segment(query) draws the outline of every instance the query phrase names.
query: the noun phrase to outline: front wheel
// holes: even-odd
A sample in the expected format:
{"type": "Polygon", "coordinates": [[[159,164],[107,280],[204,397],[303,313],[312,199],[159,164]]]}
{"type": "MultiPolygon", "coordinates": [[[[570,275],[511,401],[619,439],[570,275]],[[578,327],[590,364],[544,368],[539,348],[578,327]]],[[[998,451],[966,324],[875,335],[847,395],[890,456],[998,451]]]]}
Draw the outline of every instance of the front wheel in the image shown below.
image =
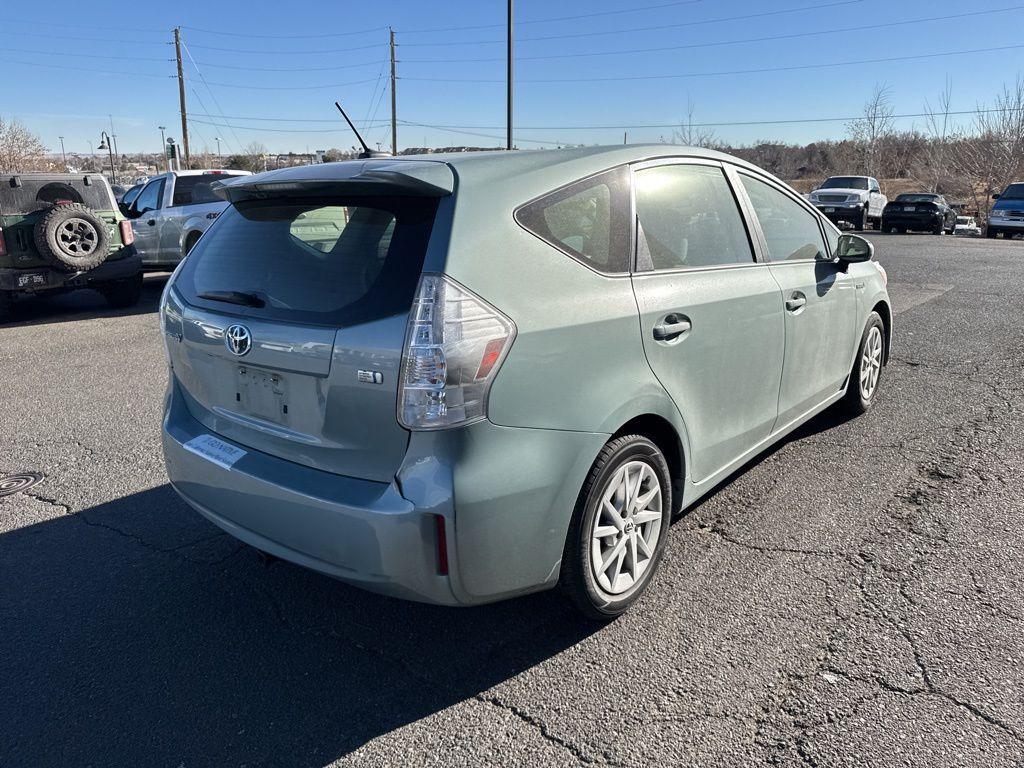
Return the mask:
{"type": "Polygon", "coordinates": [[[622,614],[637,600],[651,580],[663,551],[671,518],[672,494],[669,468],[661,450],[647,438],[639,435],[627,435],[613,440],[604,447],[595,462],[580,493],[569,530],[562,562],[561,586],[582,613],[592,619],[608,621],[622,614]]]}
{"type": "Polygon", "coordinates": [[[885,359],[885,339],[883,322],[877,312],[872,312],[868,317],[850,376],[843,404],[846,411],[852,415],[860,415],[867,412],[872,406],[877,396],[883,364],[885,359]]]}

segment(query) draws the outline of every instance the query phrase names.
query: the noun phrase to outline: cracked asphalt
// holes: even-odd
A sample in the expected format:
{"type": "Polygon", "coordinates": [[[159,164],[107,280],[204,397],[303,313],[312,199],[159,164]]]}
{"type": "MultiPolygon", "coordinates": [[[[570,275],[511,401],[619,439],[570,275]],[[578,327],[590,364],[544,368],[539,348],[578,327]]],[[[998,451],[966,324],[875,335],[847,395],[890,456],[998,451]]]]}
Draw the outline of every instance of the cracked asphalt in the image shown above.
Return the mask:
{"type": "Polygon", "coordinates": [[[267,564],[185,507],[167,486],[158,442],[165,373],[154,310],[162,280],[148,277],[144,305],[130,313],[111,312],[87,291],[20,307],[19,321],[0,330],[0,474],[38,469],[47,479],[31,491],[0,499],[0,766],[350,766],[405,765],[956,766],[1024,766],[1024,415],[1024,243],[878,234],[873,236],[895,303],[896,338],[876,409],[853,421],[827,413],[748,466],[673,526],[662,567],[645,600],[609,627],[584,623],[555,592],[472,610],[434,608],[370,595],[282,562],[267,564]]]}

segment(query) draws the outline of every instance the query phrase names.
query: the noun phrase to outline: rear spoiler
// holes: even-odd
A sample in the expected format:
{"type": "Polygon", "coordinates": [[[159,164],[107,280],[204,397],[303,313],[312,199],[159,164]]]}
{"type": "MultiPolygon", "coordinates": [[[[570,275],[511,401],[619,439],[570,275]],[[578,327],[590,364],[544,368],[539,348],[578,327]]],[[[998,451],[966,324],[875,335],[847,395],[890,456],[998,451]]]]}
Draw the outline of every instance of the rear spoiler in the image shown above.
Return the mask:
{"type": "Polygon", "coordinates": [[[434,161],[399,161],[381,159],[358,162],[354,161],[298,167],[250,176],[236,177],[212,183],[212,190],[218,197],[233,203],[249,200],[285,197],[315,197],[328,195],[444,197],[453,194],[455,187],[455,176],[448,164],[434,161]]]}

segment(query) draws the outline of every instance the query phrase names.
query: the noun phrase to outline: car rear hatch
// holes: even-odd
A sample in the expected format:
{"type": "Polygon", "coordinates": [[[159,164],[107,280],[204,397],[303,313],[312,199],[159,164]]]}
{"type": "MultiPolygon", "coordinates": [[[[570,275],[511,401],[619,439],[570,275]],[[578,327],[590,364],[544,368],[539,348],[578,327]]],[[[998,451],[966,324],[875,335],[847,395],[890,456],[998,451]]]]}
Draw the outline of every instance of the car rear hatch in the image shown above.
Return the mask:
{"type": "Polygon", "coordinates": [[[164,318],[173,373],[192,415],[211,431],[240,445],[329,472],[376,481],[391,480],[404,457],[409,434],[397,421],[398,380],[408,316],[428,248],[442,247],[431,241],[439,197],[449,194],[455,183],[447,166],[443,167],[451,183],[412,188],[401,179],[320,180],[267,182],[263,176],[221,190],[234,201],[197,245],[176,277],[164,318]]]}

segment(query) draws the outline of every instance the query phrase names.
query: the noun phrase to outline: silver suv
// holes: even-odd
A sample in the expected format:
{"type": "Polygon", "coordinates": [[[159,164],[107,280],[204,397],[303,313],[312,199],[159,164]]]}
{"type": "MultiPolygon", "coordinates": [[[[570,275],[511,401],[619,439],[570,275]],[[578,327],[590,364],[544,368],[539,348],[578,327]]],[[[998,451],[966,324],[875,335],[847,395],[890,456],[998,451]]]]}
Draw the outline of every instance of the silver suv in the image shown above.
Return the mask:
{"type": "Polygon", "coordinates": [[[168,474],[176,490],[209,520],[256,548],[366,588],[405,598],[454,605],[471,605],[561,585],[585,613],[606,620],[624,611],[647,586],[665,546],[670,520],[752,457],[834,402],[860,414],[875,402],[893,328],[884,275],[865,239],[840,233],[787,186],[753,166],[718,152],[660,145],[556,151],[434,155],[309,166],[228,181],[216,191],[232,202],[171,278],[159,314],[171,368],[163,435],[168,474]]]}

